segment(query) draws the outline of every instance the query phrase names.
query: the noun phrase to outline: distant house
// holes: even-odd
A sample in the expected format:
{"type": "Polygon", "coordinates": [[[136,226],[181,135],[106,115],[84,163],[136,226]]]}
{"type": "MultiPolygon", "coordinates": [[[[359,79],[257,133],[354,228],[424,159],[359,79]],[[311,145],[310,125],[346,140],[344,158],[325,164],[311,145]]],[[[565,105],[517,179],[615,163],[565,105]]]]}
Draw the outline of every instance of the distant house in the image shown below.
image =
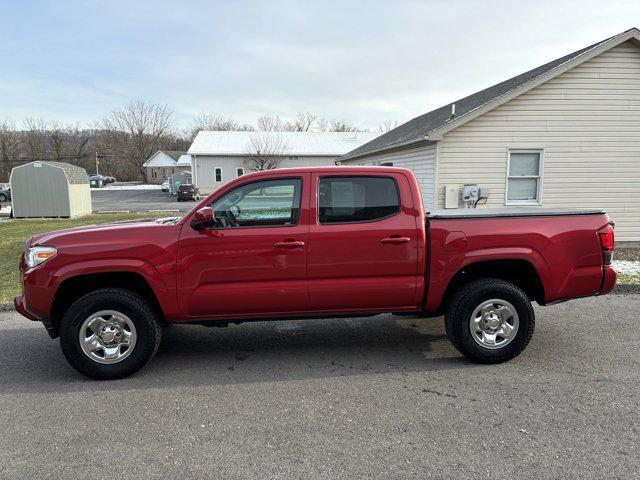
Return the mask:
{"type": "Polygon", "coordinates": [[[187,153],[191,156],[193,180],[203,194],[211,192],[230,180],[249,172],[272,167],[280,168],[335,165],[336,158],[375,138],[377,134],[365,132],[284,132],[202,131],[197,134],[187,153]]]}
{"type": "Polygon", "coordinates": [[[158,151],[147,160],[143,165],[146,170],[146,179],[148,183],[155,184],[160,184],[171,175],[182,171],[189,170],[191,166],[191,158],[186,152],[176,151],[158,151]]]}
{"type": "Polygon", "coordinates": [[[387,163],[412,169],[418,177],[427,208],[460,207],[459,188],[465,184],[478,184],[489,189],[488,207],[531,205],[562,208],[604,208],[615,221],[617,240],[640,241],[640,30],[633,28],[413,119],[344,155],[340,160],[344,164],[376,164],[387,163]]]}

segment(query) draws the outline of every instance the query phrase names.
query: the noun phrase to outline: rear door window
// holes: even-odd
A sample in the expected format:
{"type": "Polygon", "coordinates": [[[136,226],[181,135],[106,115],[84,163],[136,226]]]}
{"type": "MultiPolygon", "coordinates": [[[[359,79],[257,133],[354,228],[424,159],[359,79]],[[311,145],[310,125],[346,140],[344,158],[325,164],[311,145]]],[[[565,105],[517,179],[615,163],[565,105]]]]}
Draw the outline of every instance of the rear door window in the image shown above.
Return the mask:
{"type": "Polygon", "coordinates": [[[319,179],[318,194],[318,219],[321,224],[368,222],[380,220],[394,215],[400,212],[400,204],[398,188],[394,179],[390,177],[380,177],[354,176],[352,177],[324,177],[319,179]]]}

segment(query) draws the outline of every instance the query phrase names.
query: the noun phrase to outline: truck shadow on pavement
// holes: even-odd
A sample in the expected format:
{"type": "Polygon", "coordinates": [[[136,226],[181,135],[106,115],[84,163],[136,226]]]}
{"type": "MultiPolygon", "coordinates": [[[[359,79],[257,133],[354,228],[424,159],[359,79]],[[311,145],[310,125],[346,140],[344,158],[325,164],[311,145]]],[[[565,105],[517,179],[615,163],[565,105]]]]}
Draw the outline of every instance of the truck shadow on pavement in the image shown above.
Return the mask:
{"type": "Polygon", "coordinates": [[[48,391],[52,392],[118,390],[201,386],[314,379],[358,375],[399,374],[418,371],[469,368],[476,366],[465,360],[449,343],[444,332],[442,319],[422,319],[381,315],[376,317],[351,319],[304,320],[250,323],[221,328],[182,325],[172,326],[164,331],[162,343],[156,356],[144,369],[130,378],[108,382],[99,382],[86,379],[69,366],[61,353],[58,341],[50,341],[44,332],[36,332],[34,328],[4,330],[0,336],[0,380],[3,392],[48,391]]]}

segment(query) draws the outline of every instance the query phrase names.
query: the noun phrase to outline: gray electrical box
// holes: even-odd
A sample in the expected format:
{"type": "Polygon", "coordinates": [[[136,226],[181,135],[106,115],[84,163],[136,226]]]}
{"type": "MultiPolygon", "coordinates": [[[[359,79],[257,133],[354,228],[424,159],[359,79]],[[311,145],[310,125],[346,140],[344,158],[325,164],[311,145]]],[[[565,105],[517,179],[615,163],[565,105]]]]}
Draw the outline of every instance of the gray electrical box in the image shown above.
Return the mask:
{"type": "Polygon", "coordinates": [[[462,187],[462,200],[464,208],[474,208],[476,204],[480,197],[480,187],[476,184],[467,184],[462,187]]]}

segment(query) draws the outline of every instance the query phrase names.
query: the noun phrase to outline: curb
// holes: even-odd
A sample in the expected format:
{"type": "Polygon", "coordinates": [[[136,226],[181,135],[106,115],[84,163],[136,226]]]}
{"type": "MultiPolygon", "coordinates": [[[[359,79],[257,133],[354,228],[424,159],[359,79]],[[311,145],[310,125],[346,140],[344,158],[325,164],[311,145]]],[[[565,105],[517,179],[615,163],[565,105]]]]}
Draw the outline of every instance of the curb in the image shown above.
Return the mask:
{"type": "Polygon", "coordinates": [[[97,214],[127,214],[131,212],[127,210],[103,210],[105,211],[100,211],[94,212],[97,214]]]}

